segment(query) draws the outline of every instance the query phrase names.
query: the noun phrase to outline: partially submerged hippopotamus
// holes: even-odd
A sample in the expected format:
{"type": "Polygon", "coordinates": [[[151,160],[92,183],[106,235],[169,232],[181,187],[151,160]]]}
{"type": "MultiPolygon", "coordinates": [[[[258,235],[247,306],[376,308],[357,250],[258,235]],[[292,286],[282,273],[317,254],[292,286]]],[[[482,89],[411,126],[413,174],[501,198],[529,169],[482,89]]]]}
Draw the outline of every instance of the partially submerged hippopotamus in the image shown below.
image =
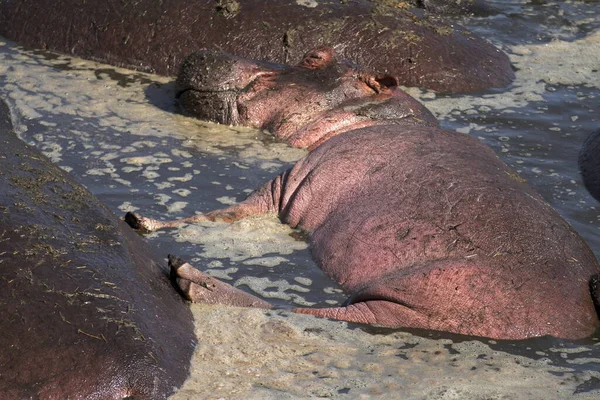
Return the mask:
{"type": "Polygon", "coordinates": [[[579,166],[583,181],[585,186],[593,197],[600,202],[600,130],[599,130],[592,133],[585,141],[579,153],[579,166]]]}
{"type": "MultiPolygon", "coordinates": [[[[336,63],[331,50],[322,48],[308,54],[298,66],[292,67],[255,62],[226,54],[204,51],[192,55],[182,68],[178,86],[183,105],[214,121],[265,128],[296,146],[315,148],[292,168],[261,186],[240,204],[177,221],[163,222],[129,213],[125,220],[135,228],[148,231],[204,220],[233,221],[256,214],[276,213],[284,224],[307,231],[312,254],[318,265],[351,295],[343,306],[328,308],[298,308],[296,312],[361,323],[429,329],[496,338],[519,339],[544,335],[578,339],[592,334],[600,325],[590,290],[591,277],[600,273],[600,267],[587,245],[559,215],[489,148],[468,135],[440,129],[434,117],[420,104],[396,88],[396,79],[388,75],[373,75],[350,65],[336,63]]],[[[172,274],[184,295],[193,301],[269,308],[270,304],[208,276],[181,260],[171,257],[172,274]]]]}
{"type": "Polygon", "coordinates": [[[0,399],[164,399],[183,383],[187,376],[195,339],[190,310],[173,290],[161,260],[153,255],[147,243],[121,221],[86,190],[39,152],[18,139],[12,128],[7,106],[0,100],[0,243],[0,300],[2,315],[0,326],[0,399]]]}
{"type": "Polygon", "coordinates": [[[30,47],[54,50],[130,68],[174,76],[184,57],[199,48],[218,49],[254,59],[283,63],[297,63],[306,52],[323,44],[333,45],[342,56],[372,70],[386,71],[398,77],[401,84],[448,92],[478,91],[490,87],[506,87],[515,77],[507,56],[491,44],[456,24],[445,22],[414,5],[445,12],[451,9],[472,12],[482,1],[436,0],[391,1],[387,0],[243,0],[141,0],[131,1],[109,0],[65,0],[50,2],[46,0],[21,0],[16,1],[0,1],[0,35],[30,47]]]}

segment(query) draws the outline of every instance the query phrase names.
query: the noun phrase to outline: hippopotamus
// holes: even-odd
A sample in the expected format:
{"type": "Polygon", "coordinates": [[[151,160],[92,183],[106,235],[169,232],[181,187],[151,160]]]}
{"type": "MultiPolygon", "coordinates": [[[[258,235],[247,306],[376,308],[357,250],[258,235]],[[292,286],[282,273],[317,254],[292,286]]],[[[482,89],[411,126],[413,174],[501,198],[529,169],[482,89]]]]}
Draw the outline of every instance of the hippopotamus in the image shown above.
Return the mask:
{"type": "MultiPolygon", "coordinates": [[[[197,52],[184,63],[177,84],[182,100],[213,121],[264,128],[293,145],[310,148],[310,152],[292,167],[258,188],[245,200],[229,207],[174,221],[161,221],[129,212],[124,219],[139,231],[152,231],[205,220],[230,222],[253,215],[276,214],[283,223],[306,232],[314,261],[350,295],[344,305],[328,308],[296,308],[295,312],[353,322],[393,327],[418,328],[500,339],[521,339],[545,335],[574,339],[589,336],[600,326],[590,285],[600,272],[596,258],[582,238],[533,190],[488,147],[468,135],[442,129],[428,110],[397,88],[397,80],[389,74],[372,74],[351,64],[337,62],[331,49],[321,48],[307,54],[298,66],[267,64],[212,51],[197,52]]],[[[269,308],[269,303],[211,277],[175,256],[170,258],[172,276],[182,294],[192,301],[269,308]]]]}
{"type": "Polygon", "coordinates": [[[584,142],[580,151],[578,160],[580,172],[585,186],[593,197],[600,202],[600,129],[591,134],[584,142]]]}
{"type": "Polygon", "coordinates": [[[195,341],[192,318],[189,308],[172,287],[164,261],[155,256],[144,239],[134,232],[80,185],[38,151],[18,139],[12,128],[8,107],[0,100],[0,292],[2,319],[0,330],[0,399],[165,399],[186,379],[195,341]]]}
{"type": "Polygon", "coordinates": [[[505,87],[515,78],[507,55],[454,22],[445,22],[436,15],[414,5],[443,12],[453,9],[471,12],[481,1],[432,0],[407,2],[384,0],[243,0],[162,0],[139,0],[132,2],[116,0],[62,0],[58,2],[39,0],[15,1],[0,1],[0,35],[30,47],[48,49],[121,66],[166,75],[175,75],[185,56],[200,48],[216,49],[254,59],[280,63],[297,63],[307,51],[322,45],[333,45],[340,55],[371,70],[387,72],[398,77],[399,83],[409,86],[418,86],[442,92],[471,92],[493,87],[505,87]]]}

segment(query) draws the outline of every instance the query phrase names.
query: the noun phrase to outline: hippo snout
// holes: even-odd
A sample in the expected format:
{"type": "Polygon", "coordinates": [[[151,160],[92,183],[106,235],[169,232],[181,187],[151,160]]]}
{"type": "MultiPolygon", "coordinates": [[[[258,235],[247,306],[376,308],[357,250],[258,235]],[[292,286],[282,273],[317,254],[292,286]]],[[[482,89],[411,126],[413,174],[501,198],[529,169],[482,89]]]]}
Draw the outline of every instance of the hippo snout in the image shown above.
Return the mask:
{"type": "Polygon", "coordinates": [[[176,96],[185,110],[199,118],[223,124],[236,125],[240,123],[240,111],[236,100],[239,94],[248,91],[259,77],[274,74],[280,69],[276,64],[257,62],[221,52],[206,50],[200,50],[187,57],[181,67],[175,86],[176,96]]]}
{"type": "Polygon", "coordinates": [[[200,50],[188,56],[181,66],[176,83],[176,92],[178,96],[189,90],[204,92],[224,92],[228,91],[239,92],[244,90],[255,81],[258,77],[274,73],[280,69],[277,64],[259,62],[212,50],[200,50]]]}

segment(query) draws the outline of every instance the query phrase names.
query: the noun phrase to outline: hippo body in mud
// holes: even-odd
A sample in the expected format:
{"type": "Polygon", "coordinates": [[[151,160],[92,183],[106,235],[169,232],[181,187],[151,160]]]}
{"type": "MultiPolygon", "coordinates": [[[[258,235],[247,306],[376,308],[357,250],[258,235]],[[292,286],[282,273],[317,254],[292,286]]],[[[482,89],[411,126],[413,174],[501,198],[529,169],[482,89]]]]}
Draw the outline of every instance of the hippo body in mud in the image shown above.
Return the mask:
{"type": "Polygon", "coordinates": [[[40,153],[20,140],[12,129],[7,106],[0,101],[0,278],[0,301],[2,313],[0,328],[0,399],[164,399],[186,379],[195,339],[191,313],[182,300],[173,290],[167,276],[143,239],[118,219],[88,192],[40,153]]]}
{"type": "Polygon", "coordinates": [[[579,166],[583,181],[585,186],[593,197],[600,202],[600,129],[590,135],[586,140],[583,145],[579,155],[579,166]]]}
{"type": "MultiPolygon", "coordinates": [[[[592,252],[575,231],[489,148],[467,135],[440,129],[434,117],[423,106],[397,89],[393,76],[368,74],[353,66],[335,63],[332,50],[323,48],[308,54],[297,68],[272,65],[206,51],[191,56],[183,66],[177,84],[184,107],[214,121],[269,129],[274,135],[296,146],[313,149],[292,168],[260,187],[243,202],[224,209],[176,221],[162,222],[130,213],[125,218],[132,227],[148,231],[204,220],[234,221],[255,214],[276,213],[283,223],[307,232],[312,255],[319,266],[351,295],[344,306],[328,308],[300,308],[296,312],[355,322],[388,326],[432,329],[493,338],[516,339],[545,335],[577,339],[591,334],[600,326],[590,288],[591,279],[600,272],[600,268],[592,252]]],[[[194,301],[270,308],[268,303],[207,276],[184,261],[171,258],[172,273],[184,294],[194,301]]]]}
{"type": "Polygon", "coordinates": [[[445,92],[477,91],[491,87],[505,87],[515,78],[507,56],[492,45],[456,24],[442,21],[439,17],[414,6],[422,5],[427,9],[448,12],[452,10],[472,12],[482,1],[433,0],[406,2],[383,0],[322,0],[308,1],[286,0],[165,0],[160,2],[153,0],[124,1],[116,0],[62,0],[50,2],[43,0],[0,1],[0,35],[30,47],[54,50],[130,68],[173,76],[186,55],[200,48],[217,49],[253,59],[282,63],[297,63],[307,51],[322,45],[333,45],[342,56],[372,70],[385,71],[399,77],[401,85],[418,86],[445,92]]]}

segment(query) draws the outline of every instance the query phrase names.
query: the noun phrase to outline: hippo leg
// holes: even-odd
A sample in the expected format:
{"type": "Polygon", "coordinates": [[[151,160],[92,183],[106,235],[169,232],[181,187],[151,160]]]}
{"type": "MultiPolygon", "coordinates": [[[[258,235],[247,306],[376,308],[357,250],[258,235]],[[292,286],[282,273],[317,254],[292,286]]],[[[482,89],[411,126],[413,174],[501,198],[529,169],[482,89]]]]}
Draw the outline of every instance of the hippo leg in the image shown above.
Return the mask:
{"type": "MultiPolygon", "coordinates": [[[[202,272],[180,258],[169,255],[169,266],[171,270],[171,278],[178,288],[182,296],[195,303],[206,304],[218,304],[227,306],[246,307],[269,309],[274,308],[271,304],[259,298],[218,280],[202,272]]],[[[407,322],[422,319],[419,313],[404,305],[386,300],[370,300],[339,307],[321,308],[298,308],[292,309],[293,312],[355,323],[389,325],[389,316],[393,316],[399,321],[407,322]]]]}
{"type": "Polygon", "coordinates": [[[143,232],[151,232],[163,229],[171,228],[175,228],[185,224],[194,223],[205,221],[222,221],[231,223],[250,216],[257,215],[261,215],[271,213],[276,214],[278,211],[278,200],[280,193],[282,180],[285,180],[285,174],[268,182],[252,193],[247,199],[242,202],[223,209],[219,209],[205,214],[199,214],[189,217],[176,220],[166,221],[160,221],[142,216],[136,213],[130,212],[126,213],[124,219],[127,224],[134,229],[143,232]]]}
{"type": "MultiPolygon", "coordinates": [[[[179,289],[183,297],[195,303],[210,304],[217,304],[229,306],[271,309],[272,305],[261,299],[214,278],[204,273],[178,257],[169,254],[169,266],[171,270],[171,278],[179,289]]],[[[381,323],[377,315],[401,315],[403,311],[411,313],[410,309],[399,304],[383,300],[372,300],[349,305],[345,307],[319,308],[298,308],[291,310],[297,313],[307,314],[321,317],[360,323],[371,324],[381,323]]]]}
{"type": "Polygon", "coordinates": [[[131,212],[126,213],[124,220],[130,227],[141,232],[152,232],[164,229],[175,228],[187,224],[208,221],[221,221],[231,223],[252,215],[256,215],[264,213],[258,208],[253,207],[245,202],[227,208],[216,210],[206,214],[199,214],[189,217],[176,220],[165,221],[161,221],[142,216],[139,214],[131,212]]]}
{"type": "Polygon", "coordinates": [[[409,321],[413,320],[415,312],[410,309],[400,304],[385,300],[373,300],[351,304],[347,306],[325,308],[298,308],[291,310],[297,313],[311,315],[323,318],[327,318],[355,323],[377,325],[391,326],[397,324],[390,324],[387,320],[385,323],[381,316],[393,316],[400,320],[409,321]],[[408,315],[403,318],[404,313],[408,315]]]}
{"type": "Polygon", "coordinates": [[[152,232],[164,229],[177,227],[186,224],[210,220],[206,214],[200,214],[178,220],[168,221],[161,221],[139,215],[139,214],[131,212],[127,212],[123,220],[132,228],[141,232],[152,232]]]}
{"type": "Polygon", "coordinates": [[[259,298],[218,280],[200,271],[180,258],[169,254],[169,265],[171,272],[171,279],[179,289],[181,294],[190,301],[207,304],[220,304],[232,306],[245,307],[264,308],[268,309],[273,307],[269,303],[259,298]]]}

